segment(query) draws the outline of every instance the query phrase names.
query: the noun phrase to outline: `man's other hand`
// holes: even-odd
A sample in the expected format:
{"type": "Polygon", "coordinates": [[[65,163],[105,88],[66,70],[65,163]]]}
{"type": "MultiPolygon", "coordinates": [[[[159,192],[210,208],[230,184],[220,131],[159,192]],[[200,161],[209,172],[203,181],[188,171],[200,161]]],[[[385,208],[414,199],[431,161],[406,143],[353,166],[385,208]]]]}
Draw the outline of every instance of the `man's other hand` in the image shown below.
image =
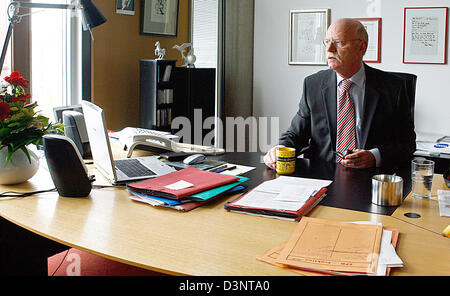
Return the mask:
{"type": "Polygon", "coordinates": [[[272,169],[276,169],[276,149],[281,146],[275,146],[268,151],[264,157],[264,162],[268,167],[272,169]]]}
{"type": "Polygon", "coordinates": [[[356,149],[351,154],[347,154],[343,160],[342,159],[341,164],[347,167],[354,168],[366,168],[375,167],[376,163],[376,161],[374,156],[370,151],[366,150],[356,149]]]}

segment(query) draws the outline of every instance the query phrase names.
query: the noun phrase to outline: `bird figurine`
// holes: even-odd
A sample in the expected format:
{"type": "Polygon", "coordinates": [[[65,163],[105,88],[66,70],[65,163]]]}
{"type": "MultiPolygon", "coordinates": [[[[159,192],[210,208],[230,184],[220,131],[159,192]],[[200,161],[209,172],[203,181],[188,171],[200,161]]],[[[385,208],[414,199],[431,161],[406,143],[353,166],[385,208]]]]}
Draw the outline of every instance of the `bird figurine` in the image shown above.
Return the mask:
{"type": "Polygon", "coordinates": [[[180,53],[185,63],[182,67],[195,68],[195,66],[194,64],[196,60],[196,58],[194,54],[194,48],[193,48],[191,43],[184,43],[181,45],[174,45],[173,48],[177,49],[180,53]],[[187,55],[185,55],[186,51],[187,48],[191,48],[190,49],[187,55]]]}

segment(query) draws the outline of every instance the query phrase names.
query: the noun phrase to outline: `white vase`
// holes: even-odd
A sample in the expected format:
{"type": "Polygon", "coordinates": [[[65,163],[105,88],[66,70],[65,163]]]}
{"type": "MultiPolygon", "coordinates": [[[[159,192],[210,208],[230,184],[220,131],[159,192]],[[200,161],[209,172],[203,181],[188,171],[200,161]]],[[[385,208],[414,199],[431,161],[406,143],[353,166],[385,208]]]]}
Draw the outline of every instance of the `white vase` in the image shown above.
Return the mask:
{"type": "Polygon", "coordinates": [[[0,184],[3,185],[16,184],[24,182],[34,176],[37,171],[39,167],[39,160],[38,156],[29,149],[28,150],[31,159],[31,163],[24,152],[20,149],[15,152],[12,156],[10,161],[6,167],[5,166],[7,159],[8,155],[8,151],[7,147],[0,150],[0,184]]]}

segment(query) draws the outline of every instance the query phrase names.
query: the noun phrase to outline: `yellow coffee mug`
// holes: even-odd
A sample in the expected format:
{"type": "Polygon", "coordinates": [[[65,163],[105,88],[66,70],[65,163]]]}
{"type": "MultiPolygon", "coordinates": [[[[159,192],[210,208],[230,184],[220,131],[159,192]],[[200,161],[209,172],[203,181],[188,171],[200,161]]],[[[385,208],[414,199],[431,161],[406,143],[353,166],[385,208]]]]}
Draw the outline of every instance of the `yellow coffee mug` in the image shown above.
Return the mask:
{"type": "Polygon", "coordinates": [[[281,147],[276,149],[276,170],[277,174],[283,175],[286,174],[291,174],[295,172],[295,148],[281,147]]]}

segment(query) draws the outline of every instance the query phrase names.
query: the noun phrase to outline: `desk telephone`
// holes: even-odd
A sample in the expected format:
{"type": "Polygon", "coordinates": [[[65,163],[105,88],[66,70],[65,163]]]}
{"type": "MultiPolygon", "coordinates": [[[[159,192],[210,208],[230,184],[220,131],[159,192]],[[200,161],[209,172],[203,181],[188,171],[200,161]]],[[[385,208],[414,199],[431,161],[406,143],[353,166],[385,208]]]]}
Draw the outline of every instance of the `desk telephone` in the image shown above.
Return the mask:
{"type": "Polygon", "coordinates": [[[130,158],[134,150],[138,146],[142,146],[152,148],[156,148],[159,152],[160,150],[167,151],[182,152],[192,154],[200,153],[207,155],[220,155],[225,153],[224,149],[207,146],[196,145],[177,142],[180,138],[167,132],[139,128],[127,127],[120,131],[112,134],[110,136],[119,140],[119,141],[123,146],[124,150],[128,150],[127,157],[130,158]]]}

